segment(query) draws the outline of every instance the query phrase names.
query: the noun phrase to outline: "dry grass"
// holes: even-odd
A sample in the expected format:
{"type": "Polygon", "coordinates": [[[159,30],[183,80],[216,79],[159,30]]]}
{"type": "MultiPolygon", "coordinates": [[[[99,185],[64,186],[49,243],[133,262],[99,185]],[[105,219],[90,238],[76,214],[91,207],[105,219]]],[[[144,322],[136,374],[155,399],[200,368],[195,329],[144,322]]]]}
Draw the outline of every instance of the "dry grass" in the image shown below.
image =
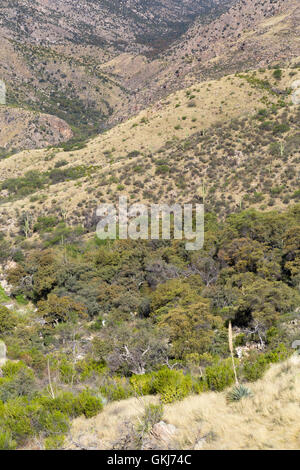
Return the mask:
{"type": "MultiPolygon", "coordinates": [[[[197,441],[206,436],[203,449],[298,449],[300,445],[300,360],[299,356],[294,356],[284,363],[275,365],[267,372],[263,379],[248,386],[253,393],[253,397],[244,399],[238,403],[230,404],[226,401],[227,392],[218,393],[212,392],[189,397],[182,401],[165,407],[163,421],[175,425],[177,429],[175,447],[181,449],[193,449],[197,441]]],[[[72,440],[76,442],[80,442],[82,446],[96,446],[101,449],[109,449],[112,443],[119,438],[123,422],[134,421],[143,413],[143,402],[158,401],[152,397],[146,397],[142,400],[131,399],[109,404],[102,413],[92,419],[88,420],[81,418],[74,420],[71,432],[72,440]]]]}
{"type": "MultiPolygon", "coordinates": [[[[134,151],[155,153],[168,141],[174,139],[181,140],[187,138],[197,132],[208,128],[218,122],[226,122],[231,119],[253,114],[263,106],[261,100],[265,94],[264,90],[255,89],[244,80],[233,75],[229,75],[220,79],[197,84],[187,89],[179,91],[143,111],[136,116],[121,124],[90,141],[84,150],[66,152],[56,151],[54,157],[47,161],[48,154],[53,154],[53,150],[28,150],[21,152],[6,160],[0,161],[0,179],[4,180],[9,177],[15,177],[23,175],[25,171],[32,170],[44,171],[63,158],[69,162],[70,166],[81,164],[95,164],[106,167],[112,165],[113,168],[119,161],[123,162],[128,153],[134,151]],[[112,152],[109,157],[105,157],[105,152],[112,152]]],[[[299,77],[290,78],[288,74],[291,70],[287,68],[280,83],[282,90],[299,77]]],[[[266,71],[259,79],[270,79],[272,71],[266,71]]],[[[276,102],[277,98],[269,96],[270,100],[276,102]]]]}
{"type": "MultiPolygon", "coordinates": [[[[15,201],[1,202],[0,215],[7,219],[7,213],[10,220],[8,224],[14,232],[14,211],[33,210],[37,213],[48,213],[54,206],[67,208],[69,216],[78,212],[78,204],[87,207],[99,201],[98,191],[102,190],[104,200],[111,199],[108,193],[118,195],[117,183],[124,183],[125,176],[124,169],[127,164],[134,166],[136,161],[146,162],[146,155],[151,154],[162,157],[158,152],[166,142],[182,142],[197,132],[206,130],[218,122],[225,124],[235,117],[240,118],[246,115],[252,115],[263,106],[262,99],[266,92],[258,88],[253,88],[246,80],[231,75],[218,80],[200,83],[186,90],[182,90],[142,112],[133,118],[119,125],[90,141],[85,148],[78,151],[63,152],[58,149],[25,151],[0,161],[0,181],[12,177],[19,177],[29,170],[45,171],[52,168],[58,161],[67,160],[68,166],[85,165],[98,167],[91,177],[57,184],[38,192],[44,199],[35,204],[31,204],[31,196],[15,201]],[[114,174],[119,182],[110,184],[108,173],[114,174]],[[133,151],[138,151],[139,157],[129,158],[128,154],[133,151]],[[107,180],[103,187],[99,185],[102,179],[107,180]]],[[[154,195],[158,192],[162,179],[155,176],[155,166],[148,160],[149,167],[147,170],[148,184],[144,183],[144,189],[151,190],[154,195]]],[[[176,168],[186,175],[189,168],[199,168],[200,164],[193,152],[183,151],[184,155],[189,158],[189,162],[184,160],[176,162],[176,168]],[[190,167],[185,168],[188,162],[190,167]]],[[[292,77],[289,75],[291,70],[286,68],[279,86],[284,89],[298,78],[299,72],[292,77]]],[[[181,194],[172,178],[173,190],[168,190],[168,194],[174,199],[179,200],[181,194]]],[[[269,79],[275,87],[275,81],[272,77],[272,70],[257,74],[260,79],[269,79]]],[[[243,188],[235,188],[234,197],[237,205],[243,196],[243,188]]],[[[130,176],[132,180],[142,178],[128,167],[126,175],[130,176]]],[[[126,193],[132,195],[134,187],[126,181],[126,193]]],[[[173,162],[172,149],[162,156],[173,162]]],[[[268,94],[268,100],[276,103],[279,97],[268,94]]],[[[140,202],[144,200],[142,193],[133,197],[140,202]]],[[[223,150],[216,150],[215,154],[223,158],[223,150]]],[[[209,164],[205,165],[201,164],[204,174],[209,164]]],[[[188,181],[195,180],[195,175],[189,175],[188,181]]],[[[273,159],[272,165],[281,164],[273,159]]],[[[195,185],[201,187],[201,179],[195,185]]],[[[282,184],[278,179],[278,187],[282,184]]],[[[219,186],[223,186],[220,179],[219,186]]],[[[190,192],[195,190],[190,188],[190,192]]]]}

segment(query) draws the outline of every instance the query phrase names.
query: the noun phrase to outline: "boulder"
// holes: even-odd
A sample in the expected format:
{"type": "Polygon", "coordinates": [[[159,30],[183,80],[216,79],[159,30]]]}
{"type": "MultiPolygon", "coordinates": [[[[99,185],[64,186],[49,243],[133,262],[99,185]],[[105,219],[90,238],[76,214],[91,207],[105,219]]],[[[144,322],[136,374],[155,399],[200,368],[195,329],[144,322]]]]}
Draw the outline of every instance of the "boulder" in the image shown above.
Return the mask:
{"type": "Polygon", "coordinates": [[[201,450],[203,449],[205,444],[206,444],[206,439],[204,438],[200,438],[202,439],[199,439],[196,443],[194,447],[194,450],[201,450]]]}
{"type": "Polygon", "coordinates": [[[172,449],[172,445],[174,437],[177,431],[175,426],[168,424],[163,421],[161,421],[154,425],[151,431],[148,436],[144,440],[142,450],[161,450],[172,449]]]}

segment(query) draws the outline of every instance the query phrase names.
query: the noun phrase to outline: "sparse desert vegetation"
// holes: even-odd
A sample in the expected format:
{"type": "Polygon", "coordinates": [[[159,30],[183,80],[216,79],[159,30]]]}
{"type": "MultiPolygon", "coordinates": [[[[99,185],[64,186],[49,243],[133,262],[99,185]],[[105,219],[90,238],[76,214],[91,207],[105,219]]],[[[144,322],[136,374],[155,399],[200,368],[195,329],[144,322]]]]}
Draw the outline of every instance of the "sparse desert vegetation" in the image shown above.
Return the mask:
{"type": "MultiPolygon", "coordinates": [[[[152,437],[152,443],[156,444],[157,448],[209,450],[226,450],[231,449],[238,450],[263,449],[267,450],[282,449],[298,450],[299,443],[299,357],[295,356],[286,362],[273,366],[259,382],[248,384],[253,395],[236,403],[228,403],[225,392],[220,393],[212,392],[186,398],[182,401],[170,405],[164,406],[162,414],[159,418],[169,425],[174,433],[168,434],[166,426],[158,437],[156,434],[157,428],[150,430],[150,437],[144,438],[145,445],[152,437]],[[157,437],[166,439],[162,446],[157,437]]],[[[93,448],[108,449],[122,441],[120,430],[120,422],[126,424],[131,423],[137,428],[149,403],[157,403],[157,400],[146,397],[142,399],[133,398],[108,405],[103,413],[92,419],[76,418],[73,423],[66,447],[72,449],[76,449],[76,445],[82,448],[93,448]]]]}
{"type": "MultiPolygon", "coordinates": [[[[297,449],[300,445],[300,363],[297,345],[300,340],[300,113],[297,93],[300,88],[299,13],[296,0],[225,0],[188,0],[183,8],[181,0],[147,1],[56,1],[53,7],[47,1],[7,0],[0,7],[0,79],[6,81],[6,104],[0,105],[0,450],[96,450],[134,450],[297,449]],[[173,216],[170,220],[170,238],[123,237],[118,216],[115,239],[101,240],[96,234],[100,204],[118,204],[119,196],[126,196],[129,204],[204,204],[204,246],[191,251],[179,236],[173,216]]],[[[191,227],[197,227],[196,211],[191,214],[191,227]]],[[[146,236],[156,215],[151,215],[146,236]]]]}

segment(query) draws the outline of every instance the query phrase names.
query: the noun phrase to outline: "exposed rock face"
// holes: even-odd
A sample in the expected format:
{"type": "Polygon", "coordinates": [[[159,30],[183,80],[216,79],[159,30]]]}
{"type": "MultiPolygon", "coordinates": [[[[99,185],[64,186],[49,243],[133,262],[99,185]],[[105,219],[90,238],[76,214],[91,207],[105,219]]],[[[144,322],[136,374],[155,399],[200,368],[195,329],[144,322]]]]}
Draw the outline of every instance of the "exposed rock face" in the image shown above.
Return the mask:
{"type": "Polygon", "coordinates": [[[176,434],[176,428],[174,425],[168,424],[163,421],[161,421],[154,425],[149,436],[145,441],[143,446],[144,450],[159,449],[168,449],[170,448],[176,434]]]}
{"type": "Polygon", "coordinates": [[[11,149],[20,150],[24,148],[29,149],[45,147],[49,145],[54,145],[69,140],[73,135],[71,128],[65,121],[54,116],[43,114],[37,114],[17,108],[0,107],[0,149],[8,154],[11,149]]]}

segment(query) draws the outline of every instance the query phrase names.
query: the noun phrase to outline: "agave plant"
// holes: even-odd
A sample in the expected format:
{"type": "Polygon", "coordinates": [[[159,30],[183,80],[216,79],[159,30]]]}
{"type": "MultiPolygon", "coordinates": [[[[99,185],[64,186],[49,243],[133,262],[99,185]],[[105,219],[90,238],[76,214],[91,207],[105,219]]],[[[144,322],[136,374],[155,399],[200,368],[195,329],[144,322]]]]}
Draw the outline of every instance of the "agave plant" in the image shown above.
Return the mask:
{"type": "Polygon", "coordinates": [[[250,397],[253,395],[251,391],[246,387],[243,385],[237,385],[229,392],[227,397],[228,399],[228,401],[232,402],[239,401],[244,398],[250,397]]]}

